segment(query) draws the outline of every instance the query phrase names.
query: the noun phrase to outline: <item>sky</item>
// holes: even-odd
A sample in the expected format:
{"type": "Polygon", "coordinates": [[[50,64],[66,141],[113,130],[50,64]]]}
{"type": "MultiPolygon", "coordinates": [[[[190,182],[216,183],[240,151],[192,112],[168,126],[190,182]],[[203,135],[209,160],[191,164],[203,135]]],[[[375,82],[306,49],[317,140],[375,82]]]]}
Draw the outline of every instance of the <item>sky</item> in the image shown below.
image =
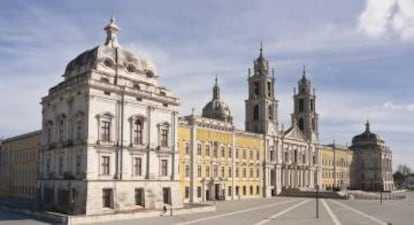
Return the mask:
{"type": "Polygon", "coordinates": [[[181,99],[180,115],[188,115],[194,107],[196,114],[201,114],[201,109],[210,99],[215,76],[218,75],[222,99],[230,106],[237,128],[244,129],[244,101],[247,97],[247,72],[259,54],[260,42],[263,42],[263,52],[276,74],[276,97],[279,101],[279,122],[287,127],[291,124],[290,118],[293,108],[293,90],[301,76],[303,65],[306,65],[307,75],[316,91],[317,99],[316,105],[319,115],[320,138],[322,143],[350,144],[353,136],[363,132],[365,121],[370,121],[372,131],[381,135],[393,150],[394,166],[405,164],[414,169],[414,62],[414,0],[344,0],[236,1],[205,0],[195,1],[163,1],[159,0],[147,1],[93,1],[89,0],[55,1],[5,0],[0,10],[0,106],[0,137],[6,138],[41,128],[41,114],[40,99],[47,94],[48,89],[64,79],[61,77],[68,62],[82,52],[103,43],[105,38],[104,28],[113,14],[120,29],[118,39],[122,47],[154,62],[160,77],[160,83],[173,91],[181,99]]]}

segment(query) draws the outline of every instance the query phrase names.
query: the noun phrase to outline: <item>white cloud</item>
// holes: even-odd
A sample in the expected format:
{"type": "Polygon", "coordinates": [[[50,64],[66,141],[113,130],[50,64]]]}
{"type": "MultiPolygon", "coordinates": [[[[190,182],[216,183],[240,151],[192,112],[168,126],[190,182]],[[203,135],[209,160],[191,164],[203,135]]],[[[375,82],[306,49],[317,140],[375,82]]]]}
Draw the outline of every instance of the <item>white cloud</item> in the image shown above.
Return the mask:
{"type": "Polygon", "coordinates": [[[414,103],[412,104],[395,104],[392,102],[385,102],[382,106],[382,108],[392,110],[397,110],[410,111],[414,111],[414,103]]]}
{"type": "Polygon", "coordinates": [[[403,41],[414,41],[414,0],[367,0],[365,9],[360,15],[358,21],[358,30],[370,37],[377,39],[395,35],[403,41]]]}

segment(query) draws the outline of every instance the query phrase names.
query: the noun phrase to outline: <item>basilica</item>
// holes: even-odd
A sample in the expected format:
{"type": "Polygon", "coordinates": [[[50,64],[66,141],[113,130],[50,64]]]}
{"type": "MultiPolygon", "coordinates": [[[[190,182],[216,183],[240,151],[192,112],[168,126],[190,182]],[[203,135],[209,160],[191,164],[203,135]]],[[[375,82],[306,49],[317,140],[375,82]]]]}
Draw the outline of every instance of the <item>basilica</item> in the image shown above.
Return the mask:
{"type": "Polygon", "coordinates": [[[119,212],[146,208],[159,209],[164,207],[181,208],[184,203],[218,200],[232,200],[248,198],[264,198],[279,195],[285,191],[310,191],[319,186],[323,188],[356,188],[371,190],[392,190],[391,150],[378,135],[371,133],[368,124],[365,132],[353,138],[352,147],[339,147],[334,144],[325,146],[319,142],[319,121],[315,92],[305,70],[299,75],[293,98],[294,103],[290,126],[285,128],[279,124],[278,103],[274,74],[261,48],[248,73],[245,104],[245,128],[239,128],[234,125],[231,109],[221,98],[219,79],[215,78],[211,99],[207,99],[201,115],[193,114],[178,117],[180,101],[170,89],[159,85],[160,75],[152,62],[123,48],[118,41],[118,26],[113,17],[105,28],[106,37],[103,43],[82,53],[69,62],[64,70],[63,81],[50,88],[48,94],[41,99],[42,111],[42,122],[40,131],[4,140],[0,153],[0,178],[9,181],[0,185],[0,193],[21,193],[23,197],[33,198],[40,210],[58,211],[69,214],[88,215],[119,212]],[[20,154],[15,142],[26,143],[25,151],[30,150],[33,155],[30,159],[37,171],[31,171],[31,179],[20,179],[21,174],[15,171],[8,160],[20,154]]]}

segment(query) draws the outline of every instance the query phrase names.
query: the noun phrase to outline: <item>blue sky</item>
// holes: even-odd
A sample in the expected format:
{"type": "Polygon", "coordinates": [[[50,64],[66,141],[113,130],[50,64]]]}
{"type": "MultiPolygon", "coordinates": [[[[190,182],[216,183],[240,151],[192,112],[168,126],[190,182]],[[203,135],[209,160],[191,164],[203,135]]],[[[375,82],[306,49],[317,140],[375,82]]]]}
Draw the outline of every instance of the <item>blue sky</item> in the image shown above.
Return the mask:
{"type": "Polygon", "coordinates": [[[320,130],[322,142],[350,143],[353,136],[362,132],[367,119],[371,120],[371,129],[381,135],[393,150],[394,164],[404,163],[414,168],[414,90],[414,12],[414,0],[361,0],[343,1],[339,0],[243,1],[65,1],[11,1],[3,1],[0,13],[0,90],[3,96],[0,100],[0,136],[8,137],[40,128],[40,98],[46,95],[49,88],[62,80],[61,76],[67,63],[83,51],[103,43],[105,36],[103,29],[113,13],[120,28],[119,37],[120,44],[140,56],[150,58],[156,64],[162,84],[173,90],[182,103],[180,115],[189,114],[194,106],[198,114],[210,98],[215,75],[218,74],[223,100],[230,105],[237,127],[244,128],[244,100],[247,94],[247,71],[257,56],[261,40],[263,42],[265,55],[275,69],[277,97],[279,101],[279,120],[286,126],[290,125],[293,89],[301,75],[302,67],[306,65],[308,73],[317,94],[317,108],[320,114],[320,130]]]}

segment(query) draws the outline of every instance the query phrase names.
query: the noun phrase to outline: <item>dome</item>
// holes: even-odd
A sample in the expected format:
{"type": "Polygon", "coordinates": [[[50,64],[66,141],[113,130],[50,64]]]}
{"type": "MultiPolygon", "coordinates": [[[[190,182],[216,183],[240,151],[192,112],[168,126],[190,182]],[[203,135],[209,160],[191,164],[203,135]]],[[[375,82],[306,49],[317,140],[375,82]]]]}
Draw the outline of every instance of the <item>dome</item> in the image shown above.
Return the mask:
{"type": "Polygon", "coordinates": [[[111,18],[110,22],[104,29],[106,32],[106,38],[105,43],[85,51],[69,62],[66,67],[64,77],[67,78],[71,77],[92,69],[97,69],[101,64],[107,68],[113,67],[116,63],[118,70],[121,69],[127,72],[138,72],[143,74],[147,74],[148,77],[154,77],[157,73],[156,68],[154,64],[151,60],[138,56],[129,51],[122,48],[117,40],[117,33],[119,29],[115,23],[115,19],[111,18]]]}
{"type": "Polygon", "coordinates": [[[384,144],[384,142],[383,138],[379,135],[371,132],[370,129],[370,125],[368,121],[367,120],[366,126],[366,130],[361,134],[354,136],[352,140],[352,145],[369,144],[384,144]]]}
{"type": "Polygon", "coordinates": [[[220,101],[220,91],[219,87],[217,83],[217,79],[216,77],[216,82],[214,87],[213,88],[213,99],[205,105],[202,111],[202,116],[205,117],[220,120],[226,122],[232,122],[232,118],[229,106],[225,103],[222,101],[220,101]]]}
{"type": "Polygon", "coordinates": [[[254,61],[254,69],[255,75],[267,75],[269,71],[269,65],[268,61],[263,55],[263,51],[262,44],[261,44],[259,57],[254,61]]]}

